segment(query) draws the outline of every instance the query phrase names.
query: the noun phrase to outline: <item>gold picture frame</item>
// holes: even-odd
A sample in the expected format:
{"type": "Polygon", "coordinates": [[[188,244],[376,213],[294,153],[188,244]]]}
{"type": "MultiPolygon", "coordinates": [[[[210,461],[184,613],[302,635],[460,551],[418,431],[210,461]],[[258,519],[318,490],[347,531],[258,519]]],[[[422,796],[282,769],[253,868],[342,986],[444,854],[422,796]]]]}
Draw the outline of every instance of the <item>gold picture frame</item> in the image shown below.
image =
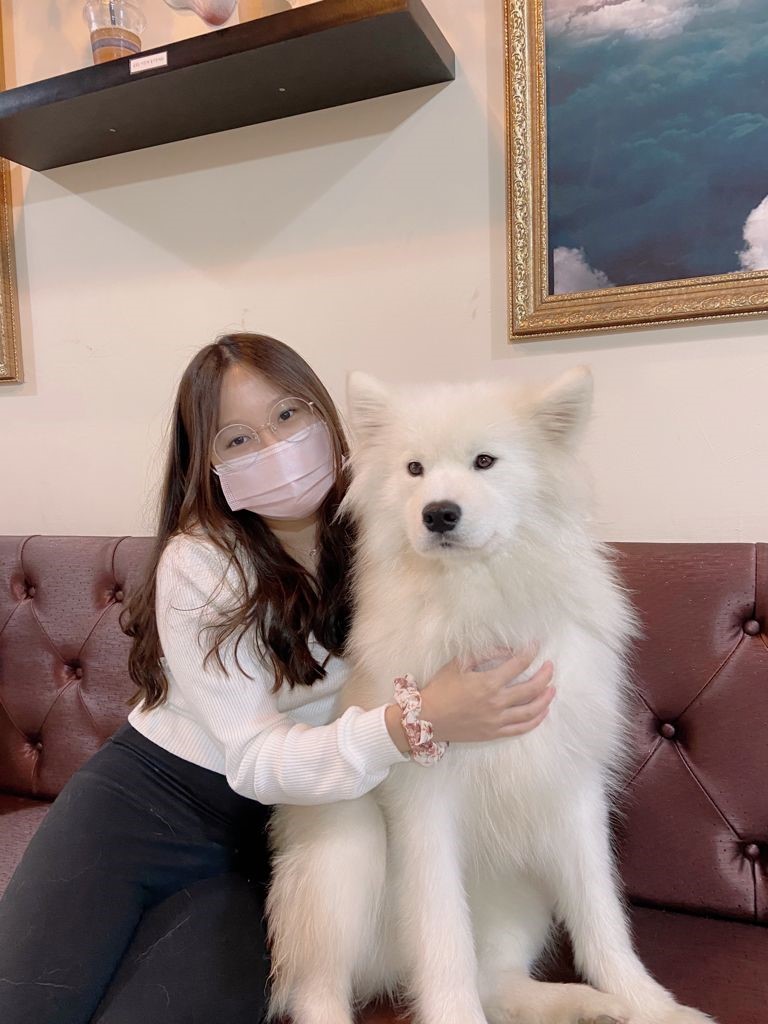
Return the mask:
{"type": "MultiPolygon", "coordinates": [[[[20,340],[14,235],[14,225],[10,168],[7,160],[0,158],[0,384],[18,384],[23,382],[22,362],[20,340]]],[[[5,78],[3,54],[2,14],[0,12],[0,90],[5,89],[5,78]]]]}
{"type": "Polygon", "coordinates": [[[547,145],[547,81],[544,0],[504,0],[505,32],[505,101],[506,105],[508,305],[510,343],[566,335],[645,328],[695,322],[760,316],[768,313],[768,270],[747,270],[705,277],[695,277],[558,294],[550,293],[547,145]]]}

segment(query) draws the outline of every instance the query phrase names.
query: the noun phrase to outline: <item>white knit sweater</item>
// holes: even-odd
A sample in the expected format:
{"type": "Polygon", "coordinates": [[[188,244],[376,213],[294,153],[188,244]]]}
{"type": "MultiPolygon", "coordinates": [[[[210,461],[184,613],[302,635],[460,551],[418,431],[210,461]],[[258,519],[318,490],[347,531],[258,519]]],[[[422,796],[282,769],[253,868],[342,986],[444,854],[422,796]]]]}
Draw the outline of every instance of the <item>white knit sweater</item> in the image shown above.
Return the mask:
{"type": "MultiPolygon", "coordinates": [[[[352,706],[336,719],[338,696],[346,675],[346,663],[335,656],[326,663],[326,677],[310,686],[284,684],[276,695],[271,692],[275,678],[244,637],[237,654],[244,671],[239,670],[234,657],[234,638],[225,643],[221,652],[228,677],[214,656],[202,665],[211,637],[200,628],[215,621],[240,590],[236,569],[228,566],[226,557],[204,536],[175,535],[167,544],[157,568],[156,615],[169,696],[163,705],[144,711],[141,704],[128,715],[131,725],[150,740],[183,759],[225,775],[232,790],[265,804],[318,804],[359,797],[384,780],[393,764],[409,760],[392,741],[384,719],[385,705],[368,711],[352,706]]],[[[321,664],[328,652],[311,637],[311,649],[321,664]]]]}

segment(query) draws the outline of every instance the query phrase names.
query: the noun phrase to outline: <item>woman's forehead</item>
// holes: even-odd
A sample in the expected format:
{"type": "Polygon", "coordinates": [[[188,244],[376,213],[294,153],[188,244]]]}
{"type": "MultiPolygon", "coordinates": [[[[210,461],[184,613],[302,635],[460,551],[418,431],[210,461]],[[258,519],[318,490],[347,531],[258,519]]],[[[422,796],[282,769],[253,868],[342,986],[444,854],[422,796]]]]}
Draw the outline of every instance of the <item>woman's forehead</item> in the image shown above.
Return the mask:
{"type": "Polygon", "coordinates": [[[276,400],[284,396],[284,391],[253,370],[237,364],[228,368],[222,381],[219,406],[219,425],[235,422],[242,422],[252,426],[251,420],[265,415],[269,407],[276,400]]]}

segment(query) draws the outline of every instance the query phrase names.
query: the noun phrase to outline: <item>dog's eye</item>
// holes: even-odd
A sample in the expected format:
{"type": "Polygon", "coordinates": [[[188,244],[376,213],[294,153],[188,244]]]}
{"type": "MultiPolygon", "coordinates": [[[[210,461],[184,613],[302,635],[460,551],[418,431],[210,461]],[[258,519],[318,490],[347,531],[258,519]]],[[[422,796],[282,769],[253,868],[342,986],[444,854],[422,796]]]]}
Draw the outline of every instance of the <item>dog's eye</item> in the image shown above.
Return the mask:
{"type": "Polygon", "coordinates": [[[424,467],[420,462],[416,461],[408,462],[407,469],[409,474],[413,476],[419,476],[423,475],[424,471],[424,467]]]}
{"type": "Polygon", "coordinates": [[[493,456],[483,453],[477,456],[474,461],[474,468],[481,470],[487,469],[493,466],[497,460],[493,456]]]}

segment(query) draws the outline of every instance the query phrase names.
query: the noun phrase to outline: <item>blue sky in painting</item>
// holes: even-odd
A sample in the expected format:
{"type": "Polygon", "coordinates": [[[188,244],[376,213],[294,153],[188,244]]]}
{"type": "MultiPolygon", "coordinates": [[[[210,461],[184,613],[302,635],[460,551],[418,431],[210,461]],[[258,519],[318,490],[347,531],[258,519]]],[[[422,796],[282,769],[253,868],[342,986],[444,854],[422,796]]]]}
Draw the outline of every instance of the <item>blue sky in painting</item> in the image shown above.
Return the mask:
{"type": "Polygon", "coordinates": [[[768,0],[544,0],[547,23],[547,74],[550,249],[555,259],[555,290],[563,291],[709,275],[768,266],[768,198],[768,0]]]}

